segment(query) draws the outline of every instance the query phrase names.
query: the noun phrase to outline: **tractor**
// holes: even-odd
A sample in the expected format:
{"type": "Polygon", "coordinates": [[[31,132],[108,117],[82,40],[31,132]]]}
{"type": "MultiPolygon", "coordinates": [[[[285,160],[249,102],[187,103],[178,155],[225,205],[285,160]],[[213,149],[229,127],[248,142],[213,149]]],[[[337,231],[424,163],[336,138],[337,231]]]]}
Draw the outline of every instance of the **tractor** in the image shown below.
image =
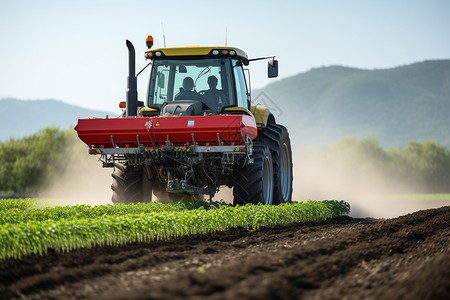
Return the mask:
{"type": "Polygon", "coordinates": [[[221,187],[233,188],[233,205],[244,205],[248,203],[269,205],[291,202],[293,173],[291,144],[287,129],[276,122],[274,115],[264,106],[252,103],[248,67],[250,62],[264,59],[268,60],[268,78],[278,77],[278,62],[274,56],[249,59],[243,50],[233,47],[173,47],[153,48],[153,39],[150,35],[146,41],[145,59],[149,61],[145,68],[151,66],[147,95],[144,101],[138,101],[137,88],[137,75],[135,69],[135,47],[127,40],[129,73],[127,79],[126,101],[119,103],[124,113],[118,118],[91,118],[79,119],[75,128],[80,139],[88,145],[88,154],[99,155],[104,167],[112,168],[112,203],[125,203],[149,202],[156,197],[159,202],[182,201],[193,199],[203,199],[206,195],[211,200],[221,187]]]}

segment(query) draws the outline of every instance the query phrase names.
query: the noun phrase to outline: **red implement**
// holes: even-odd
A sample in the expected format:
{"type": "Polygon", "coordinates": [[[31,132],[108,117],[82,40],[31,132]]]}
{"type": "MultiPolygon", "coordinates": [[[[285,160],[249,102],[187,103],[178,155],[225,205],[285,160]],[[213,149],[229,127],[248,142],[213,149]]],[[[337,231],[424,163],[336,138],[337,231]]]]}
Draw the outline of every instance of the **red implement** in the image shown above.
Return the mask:
{"type": "Polygon", "coordinates": [[[219,140],[224,145],[239,145],[243,144],[243,138],[247,135],[253,140],[257,135],[257,130],[256,123],[253,117],[246,115],[216,115],[214,116],[159,117],[114,118],[104,119],[79,119],[75,128],[80,139],[89,146],[95,148],[113,148],[114,146],[124,148],[134,148],[138,146],[159,147],[166,145],[168,140],[175,146],[185,146],[192,145],[194,141],[200,145],[208,145],[213,146],[219,144],[219,140]]]}

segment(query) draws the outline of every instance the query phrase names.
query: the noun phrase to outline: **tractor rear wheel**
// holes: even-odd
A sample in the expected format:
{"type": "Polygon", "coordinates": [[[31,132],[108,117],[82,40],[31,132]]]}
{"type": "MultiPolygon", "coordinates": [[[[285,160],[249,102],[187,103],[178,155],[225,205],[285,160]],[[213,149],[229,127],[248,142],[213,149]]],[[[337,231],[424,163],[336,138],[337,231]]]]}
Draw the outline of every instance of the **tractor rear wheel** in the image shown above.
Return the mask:
{"type": "Polygon", "coordinates": [[[233,172],[233,187],[234,185],[233,194],[234,198],[233,205],[244,205],[248,203],[256,204],[260,203],[270,205],[273,203],[273,166],[272,157],[269,149],[266,145],[254,143],[253,156],[254,162],[244,167],[236,167],[233,172]]]}
{"type": "Polygon", "coordinates": [[[260,135],[260,139],[268,146],[272,155],[273,162],[274,182],[274,189],[273,204],[287,203],[292,201],[292,186],[293,176],[292,153],[289,135],[287,130],[284,126],[276,124],[270,124],[264,129],[263,129],[260,135]]]}
{"type": "Polygon", "coordinates": [[[114,204],[121,203],[125,203],[152,202],[152,190],[151,183],[148,179],[143,168],[132,166],[128,166],[123,164],[115,163],[114,168],[114,172],[112,173],[113,181],[111,188],[113,192],[112,197],[112,201],[114,204]]]}

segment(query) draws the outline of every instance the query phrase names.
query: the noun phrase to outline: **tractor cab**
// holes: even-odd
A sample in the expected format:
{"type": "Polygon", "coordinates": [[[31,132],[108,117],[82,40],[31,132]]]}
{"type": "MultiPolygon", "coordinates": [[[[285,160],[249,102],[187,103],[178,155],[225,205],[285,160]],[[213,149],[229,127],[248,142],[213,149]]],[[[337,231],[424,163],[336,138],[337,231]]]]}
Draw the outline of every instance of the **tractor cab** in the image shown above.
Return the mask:
{"type": "MultiPolygon", "coordinates": [[[[243,66],[248,65],[250,60],[244,51],[238,48],[230,47],[180,47],[151,49],[152,42],[145,54],[145,58],[150,59],[152,67],[145,107],[141,109],[142,116],[192,116],[218,114],[247,114],[253,116],[249,89],[244,74],[243,66]]],[[[269,77],[277,77],[277,62],[273,59],[269,64],[269,77]]]]}
{"type": "Polygon", "coordinates": [[[243,71],[243,65],[248,63],[247,55],[241,49],[226,47],[184,47],[182,48],[165,48],[146,50],[145,57],[152,60],[152,67],[146,104],[151,110],[143,109],[143,115],[156,109],[162,115],[168,114],[177,115],[189,115],[218,114],[230,107],[238,107],[250,110],[250,102],[248,90],[243,71]]]}

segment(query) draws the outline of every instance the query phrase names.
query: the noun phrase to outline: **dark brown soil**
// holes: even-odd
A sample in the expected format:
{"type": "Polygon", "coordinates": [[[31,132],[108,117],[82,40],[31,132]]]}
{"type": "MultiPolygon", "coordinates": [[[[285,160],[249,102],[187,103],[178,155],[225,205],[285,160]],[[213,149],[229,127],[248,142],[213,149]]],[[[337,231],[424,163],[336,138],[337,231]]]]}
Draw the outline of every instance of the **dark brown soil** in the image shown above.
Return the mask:
{"type": "Polygon", "coordinates": [[[120,247],[98,247],[59,254],[52,252],[45,256],[30,256],[22,259],[0,261],[0,297],[6,299],[22,298],[31,299],[201,299],[415,299],[450,299],[450,206],[437,209],[426,210],[389,220],[357,219],[345,217],[319,223],[306,223],[252,231],[235,229],[220,233],[179,238],[174,240],[144,244],[132,244],[120,247]]]}

